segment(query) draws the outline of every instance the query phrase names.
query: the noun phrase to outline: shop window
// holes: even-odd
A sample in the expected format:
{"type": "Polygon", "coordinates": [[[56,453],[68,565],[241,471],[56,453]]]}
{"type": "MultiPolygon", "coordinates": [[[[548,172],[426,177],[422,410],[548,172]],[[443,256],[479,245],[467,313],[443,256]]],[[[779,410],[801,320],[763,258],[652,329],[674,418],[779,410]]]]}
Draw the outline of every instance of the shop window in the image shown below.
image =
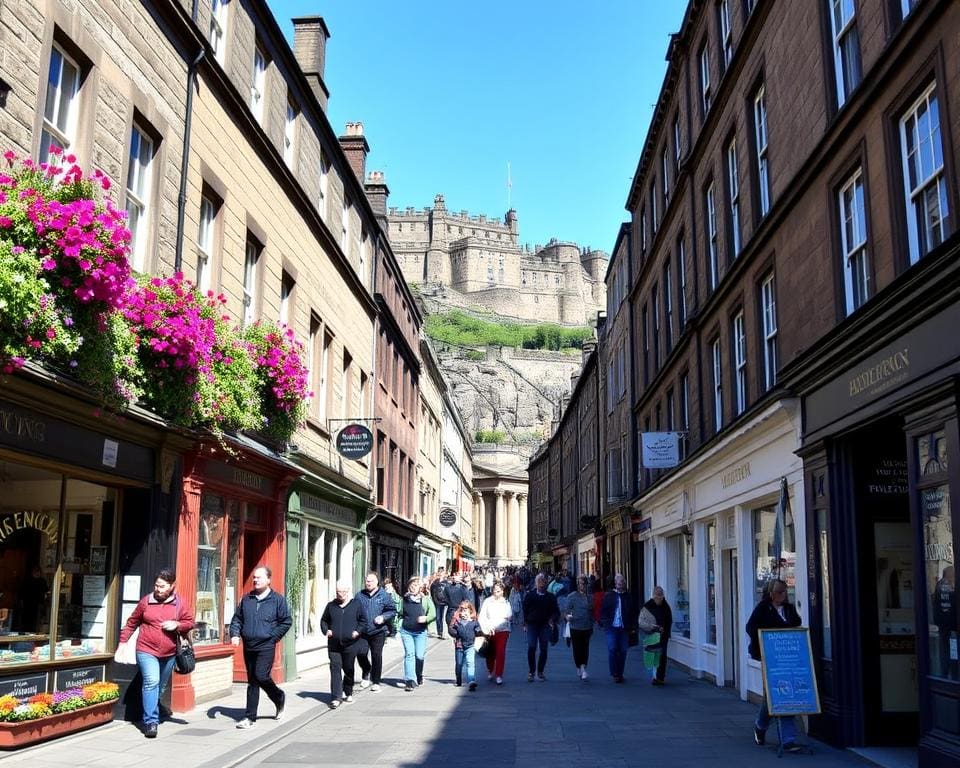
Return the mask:
{"type": "Polygon", "coordinates": [[[955,564],[949,488],[947,482],[948,463],[945,434],[943,430],[916,439],[919,478],[920,509],[923,529],[925,590],[928,602],[928,615],[929,669],[932,676],[954,680],[960,679],[958,664],[958,627],[955,564]]]}
{"type": "Polygon", "coordinates": [[[87,656],[107,651],[106,631],[113,534],[117,496],[115,489],[8,462],[0,462],[0,607],[0,667],[87,656]]]}
{"type": "Polygon", "coordinates": [[[672,634],[679,637],[690,638],[689,570],[688,566],[689,548],[686,537],[681,535],[668,538],[668,567],[670,571],[670,582],[673,594],[669,596],[672,604],[673,620],[673,629],[672,634]]]}
{"type": "Polygon", "coordinates": [[[706,639],[708,643],[716,645],[717,641],[716,596],[716,571],[715,566],[716,544],[716,525],[713,521],[706,526],[707,554],[706,568],[707,572],[707,580],[706,584],[707,634],[706,639]]]}
{"type": "Polygon", "coordinates": [[[226,522],[223,497],[212,494],[204,494],[202,501],[198,546],[198,564],[196,614],[196,640],[200,643],[219,642],[219,628],[224,622],[220,619],[223,607],[219,598],[219,586],[226,522]]]}
{"type": "Polygon", "coordinates": [[[832,659],[832,627],[830,607],[831,597],[829,571],[829,545],[826,510],[817,510],[817,527],[820,562],[820,590],[821,598],[820,603],[822,634],[822,653],[824,659],[832,659]]]}
{"type": "Polygon", "coordinates": [[[795,531],[792,513],[788,508],[785,512],[782,532],[779,535],[779,546],[777,540],[777,515],[774,507],[768,507],[753,510],[754,569],[754,605],[761,601],[769,579],[780,578],[788,585],[788,601],[794,604],[796,581],[795,574],[796,558],[795,531]],[[778,545],[781,552],[776,552],[778,545]]]}

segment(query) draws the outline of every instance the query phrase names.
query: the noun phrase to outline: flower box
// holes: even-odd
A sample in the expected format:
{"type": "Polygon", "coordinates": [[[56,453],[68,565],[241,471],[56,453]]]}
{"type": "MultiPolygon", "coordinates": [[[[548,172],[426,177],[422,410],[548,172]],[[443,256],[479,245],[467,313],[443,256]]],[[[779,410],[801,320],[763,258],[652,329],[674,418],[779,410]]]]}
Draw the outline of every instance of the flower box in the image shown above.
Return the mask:
{"type": "Polygon", "coordinates": [[[110,700],[67,712],[59,713],[37,719],[14,722],[0,722],[0,749],[13,749],[58,737],[112,721],[115,700],[110,700]]]}

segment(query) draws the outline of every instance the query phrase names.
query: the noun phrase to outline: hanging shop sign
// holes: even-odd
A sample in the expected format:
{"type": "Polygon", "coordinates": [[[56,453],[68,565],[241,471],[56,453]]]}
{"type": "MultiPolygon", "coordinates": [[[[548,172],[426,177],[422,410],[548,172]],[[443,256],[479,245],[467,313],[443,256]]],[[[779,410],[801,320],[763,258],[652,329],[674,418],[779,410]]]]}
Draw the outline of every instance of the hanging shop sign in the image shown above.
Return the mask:
{"type": "Polygon", "coordinates": [[[344,458],[355,460],[361,459],[371,451],[373,446],[373,436],[371,430],[360,424],[349,424],[340,431],[336,439],[336,449],[344,458]]]}
{"type": "Polygon", "coordinates": [[[453,509],[448,507],[440,510],[439,517],[439,521],[442,526],[448,528],[453,527],[457,521],[457,512],[453,509]]]}

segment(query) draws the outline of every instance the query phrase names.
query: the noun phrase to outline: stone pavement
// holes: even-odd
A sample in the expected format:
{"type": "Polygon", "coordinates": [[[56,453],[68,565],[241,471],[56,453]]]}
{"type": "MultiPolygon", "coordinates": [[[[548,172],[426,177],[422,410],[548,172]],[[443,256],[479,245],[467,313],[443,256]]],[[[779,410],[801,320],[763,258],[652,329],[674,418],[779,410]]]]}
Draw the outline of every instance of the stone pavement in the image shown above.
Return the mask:
{"type": "MultiPolygon", "coordinates": [[[[637,650],[629,652],[625,684],[616,685],[608,675],[603,634],[596,631],[591,647],[590,680],[585,684],[577,678],[569,650],[562,642],[551,649],[545,682],[526,682],[525,636],[518,630],[509,642],[505,684],[499,688],[488,681],[480,659],[478,691],[453,686],[453,642],[430,639],[423,686],[413,692],[403,691],[399,641],[389,641],[385,651],[385,684],[379,693],[357,690],[354,703],[329,710],[329,678],[325,667],[285,685],[288,703],[283,721],[272,720],[272,705],[262,697],[261,712],[266,714],[251,731],[236,731],[234,724],[243,712],[244,685],[235,686],[231,696],[162,724],[158,740],[146,740],[132,723],[117,723],[0,757],[0,768],[21,765],[82,768],[114,764],[123,766],[175,764],[177,768],[250,766],[398,767],[475,764],[503,767],[550,763],[558,767],[621,768],[638,765],[701,768],[704,764],[745,766],[778,765],[775,746],[757,747],[752,740],[753,707],[730,692],[670,668],[666,687],[652,687],[637,650]]],[[[813,755],[785,755],[782,760],[828,768],[870,765],[856,755],[812,742],[813,755]]]]}

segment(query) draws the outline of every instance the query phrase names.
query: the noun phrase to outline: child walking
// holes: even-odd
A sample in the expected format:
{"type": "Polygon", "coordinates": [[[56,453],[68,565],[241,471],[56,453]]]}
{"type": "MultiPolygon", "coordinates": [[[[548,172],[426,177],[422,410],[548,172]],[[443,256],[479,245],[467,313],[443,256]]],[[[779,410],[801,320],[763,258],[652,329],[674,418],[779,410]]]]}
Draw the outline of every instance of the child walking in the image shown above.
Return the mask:
{"type": "Polygon", "coordinates": [[[476,612],[472,602],[464,600],[459,605],[451,621],[449,629],[455,645],[455,685],[461,686],[465,672],[470,692],[476,690],[475,673],[475,638],[481,634],[476,612]]]}

